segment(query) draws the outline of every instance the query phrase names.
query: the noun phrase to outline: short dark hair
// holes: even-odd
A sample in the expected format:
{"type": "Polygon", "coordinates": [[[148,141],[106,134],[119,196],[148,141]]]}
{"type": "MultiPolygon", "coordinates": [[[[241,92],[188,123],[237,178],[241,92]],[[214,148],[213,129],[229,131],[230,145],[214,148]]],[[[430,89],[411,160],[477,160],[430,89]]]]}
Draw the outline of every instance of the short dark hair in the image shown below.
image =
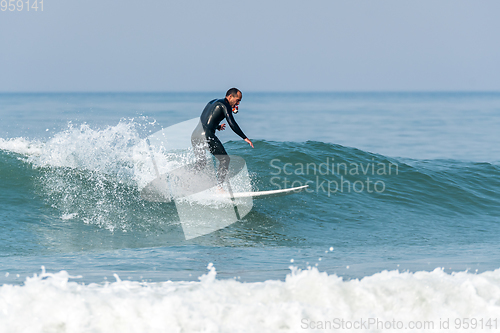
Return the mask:
{"type": "Polygon", "coordinates": [[[226,93],[226,97],[231,96],[229,95],[233,96],[237,96],[238,92],[240,93],[242,92],[238,89],[233,87],[234,88],[229,89],[226,93]]]}

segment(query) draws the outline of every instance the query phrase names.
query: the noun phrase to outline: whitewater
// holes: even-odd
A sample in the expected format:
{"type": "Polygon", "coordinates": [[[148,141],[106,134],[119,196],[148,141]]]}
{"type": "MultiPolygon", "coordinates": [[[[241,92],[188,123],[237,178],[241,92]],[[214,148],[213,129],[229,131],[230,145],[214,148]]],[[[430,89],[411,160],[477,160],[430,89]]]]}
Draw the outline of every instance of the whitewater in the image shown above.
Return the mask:
{"type": "Polygon", "coordinates": [[[209,263],[209,272],[199,278],[200,282],[177,282],[143,283],[135,281],[123,281],[116,275],[116,282],[84,285],[71,280],[79,280],[63,271],[54,274],[43,271],[26,280],[24,286],[3,285],[0,290],[1,332],[23,331],[28,332],[172,332],[193,331],[216,332],[289,332],[312,331],[330,326],[338,331],[349,331],[349,323],[365,321],[361,331],[381,331],[381,325],[401,331],[416,331],[411,327],[435,328],[431,331],[447,331],[444,327],[440,330],[438,325],[450,320],[452,330],[459,330],[462,318],[483,320],[483,327],[476,326],[474,331],[488,331],[487,320],[495,318],[488,328],[495,330],[500,310],[498,303],[500,296],[500,271],[488,272],[477,275],[464,272],[449,275],[438,269],[431,272],[402,273],[395,271],[384,271],[365,278],[345,281],[340,277],[320,272],[314,268],[302,271],[295,269],[282,281],[268,281],[252,283],[243,283],[232,280],[217,280],[215,268],[209,263]]]}

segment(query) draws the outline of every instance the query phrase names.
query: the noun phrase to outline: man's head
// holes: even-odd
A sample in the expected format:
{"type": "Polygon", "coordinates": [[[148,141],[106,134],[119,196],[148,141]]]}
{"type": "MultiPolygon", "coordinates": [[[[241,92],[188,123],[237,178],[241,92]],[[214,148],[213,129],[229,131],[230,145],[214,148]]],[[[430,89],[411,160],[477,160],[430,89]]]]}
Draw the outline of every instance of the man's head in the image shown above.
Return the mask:
{"type": "Polygon", "coordinates": [[[226,98],[228,101],[230,105],[233,109],[237,106],[238,106],[242,98],[242,94],[241,91],[236,88],[232,88],[228,90],[226,94],[226,98]]]}

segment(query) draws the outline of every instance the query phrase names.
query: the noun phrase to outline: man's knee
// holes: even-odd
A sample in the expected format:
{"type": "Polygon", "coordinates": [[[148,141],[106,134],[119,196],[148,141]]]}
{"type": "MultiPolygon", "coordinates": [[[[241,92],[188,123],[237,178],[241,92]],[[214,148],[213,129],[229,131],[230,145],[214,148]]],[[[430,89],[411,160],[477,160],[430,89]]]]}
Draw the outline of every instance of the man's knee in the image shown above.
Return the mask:
{"type": "Polygon", "coordinates": [[[216,157],[219,161],[222,164],[226,166],[228,166],[230,162],[230,158],[229,155],[216,155],[216,157]]]}

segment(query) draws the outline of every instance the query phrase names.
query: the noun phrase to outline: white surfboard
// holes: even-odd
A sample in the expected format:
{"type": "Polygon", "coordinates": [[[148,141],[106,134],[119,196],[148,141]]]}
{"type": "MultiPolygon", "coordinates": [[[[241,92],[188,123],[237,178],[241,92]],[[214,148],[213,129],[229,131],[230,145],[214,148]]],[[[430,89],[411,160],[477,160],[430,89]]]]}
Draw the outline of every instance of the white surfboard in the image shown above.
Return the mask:
{"type": "MultiPolygon", "coordinates": [[[[309,187],[309,185],[305,185],[297,187],[274,190],[251,192],[240,192],[232,193],[232,197],[236,199],[239,198],[251,198],[255,199],[275,197],[283,196],[301,192],[302,191],[309,187]]],[[[168,193],[163,193],[166,191],[161,191],[157,188],[162,188],[166,189],[168,187],[166,185],[160,186],[155,186],[157,182],[163,181],[161,178],[154,181],[150,187],[146,188],[142,191],[141,195],[144,200],[155,202],[170,202],[172,199],[168,193]]],[[[231,198],[231,194],[227,193],[220,195],[216,195],[216,197],[231,198]]]]}
{"type": "MultiPolygon", "coordinates": [[[[255,199],[260,198],[265,198],[283,196],[292,194],[300,192],[305,189],[309,187],[309,185],[305,185],[297,187],[283,189],[263,191],[251,192],[246,192],[234,193],[232,194],[234,198],[250,198],[250,197],[255,199]]],[[[230,193],[223,196],[226,197],[230,197],[230,193]]]]}

